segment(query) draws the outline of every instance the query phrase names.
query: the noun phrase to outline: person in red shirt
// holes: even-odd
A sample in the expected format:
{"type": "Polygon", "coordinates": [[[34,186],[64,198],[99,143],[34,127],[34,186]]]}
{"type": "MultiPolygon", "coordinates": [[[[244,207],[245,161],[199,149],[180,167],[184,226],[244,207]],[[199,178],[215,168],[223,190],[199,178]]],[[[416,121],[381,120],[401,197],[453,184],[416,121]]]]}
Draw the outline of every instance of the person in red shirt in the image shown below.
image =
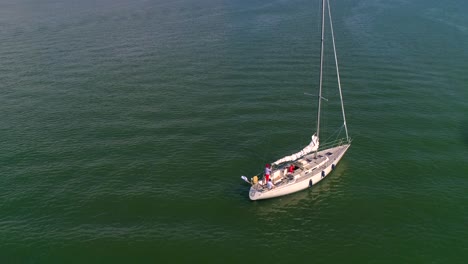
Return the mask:
{"type": "Polygon", "coordinates": [[[291,164],[288,169],[288,174],[293,174],[295,167],[293,164],[291,164]]]}
{"type": "Polygon", "coordinates": [[[271,170],[270,164],[266,164],[265,171],[265,184],[269,182],[270,178],[271,170]]]}

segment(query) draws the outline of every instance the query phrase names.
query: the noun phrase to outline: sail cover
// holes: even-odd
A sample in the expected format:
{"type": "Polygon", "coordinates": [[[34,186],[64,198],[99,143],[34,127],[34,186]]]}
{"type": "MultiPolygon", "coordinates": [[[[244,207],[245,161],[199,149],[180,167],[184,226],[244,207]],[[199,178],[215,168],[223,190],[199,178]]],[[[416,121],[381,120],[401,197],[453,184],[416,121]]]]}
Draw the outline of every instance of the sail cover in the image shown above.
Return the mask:
{"type": "Polygon", "coordinates": [[[310,143],[310,144],[305,147],[300,151],[294,154],[287,156],[284,157],[274,162],[273,165],[277,165],[282,163],[284,162],[293,161],[307,154],[317,150],[319,146],[319,142],[318,137],[314,134],[310,143]]]}

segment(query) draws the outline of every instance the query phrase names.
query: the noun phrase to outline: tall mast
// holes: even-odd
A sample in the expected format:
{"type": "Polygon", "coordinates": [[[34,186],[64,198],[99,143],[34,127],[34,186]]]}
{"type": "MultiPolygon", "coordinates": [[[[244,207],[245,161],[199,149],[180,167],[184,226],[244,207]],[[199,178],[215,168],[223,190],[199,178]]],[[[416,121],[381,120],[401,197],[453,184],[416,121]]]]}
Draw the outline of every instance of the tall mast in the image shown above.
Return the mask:
{"type": "Polygon", "coordinates": [[[319,137],[320,127],[321,108],[322,92],[322,80],[323,72],[324,42],[324,36],[325,16],[325,0],[322,0],[322,12],[321,33],[321,46],[320,67],[319,87],[318,96],[318,103],[317,124],[317,131],[316,129],[317,138],[321,138],[319,137]]]}

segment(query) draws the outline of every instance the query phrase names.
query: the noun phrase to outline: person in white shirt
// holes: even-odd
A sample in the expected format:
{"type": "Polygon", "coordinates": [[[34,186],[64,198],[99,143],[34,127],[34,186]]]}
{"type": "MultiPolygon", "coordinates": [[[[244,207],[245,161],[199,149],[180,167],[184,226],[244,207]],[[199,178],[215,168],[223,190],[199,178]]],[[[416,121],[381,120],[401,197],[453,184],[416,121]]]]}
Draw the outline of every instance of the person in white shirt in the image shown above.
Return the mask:
{"type": "Polygon", "coordinates": [[[267,185],[268,189],[276,188],[275,187],[275,186],[272,182],[270,178],[269,181],[268,180],[267,185]]]}

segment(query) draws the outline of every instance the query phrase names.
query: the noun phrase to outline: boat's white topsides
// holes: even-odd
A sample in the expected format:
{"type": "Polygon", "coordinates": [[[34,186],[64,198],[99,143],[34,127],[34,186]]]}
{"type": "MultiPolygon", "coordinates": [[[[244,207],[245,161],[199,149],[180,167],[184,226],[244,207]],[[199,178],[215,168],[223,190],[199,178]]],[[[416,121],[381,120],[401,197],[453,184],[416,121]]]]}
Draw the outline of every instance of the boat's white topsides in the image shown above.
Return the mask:
{"type": "Polygon", "coordinates": [[[274,169],[271,174],[271,179],[275,186],[271,189],[266,186],[264,177],[252,186],[249,193],[249,198],[252,200],[266,199],[285,195],[299,191],[313,186],[327,176],[337,165],[341,158],[350,146],[350,144],[346,144],[317,152],[317,157],[315,157],[315,153],[310,154],[299,159],[292,163],[296,168],[293,174],[287,174],[287,166],[284,166],[274,169]]]}

